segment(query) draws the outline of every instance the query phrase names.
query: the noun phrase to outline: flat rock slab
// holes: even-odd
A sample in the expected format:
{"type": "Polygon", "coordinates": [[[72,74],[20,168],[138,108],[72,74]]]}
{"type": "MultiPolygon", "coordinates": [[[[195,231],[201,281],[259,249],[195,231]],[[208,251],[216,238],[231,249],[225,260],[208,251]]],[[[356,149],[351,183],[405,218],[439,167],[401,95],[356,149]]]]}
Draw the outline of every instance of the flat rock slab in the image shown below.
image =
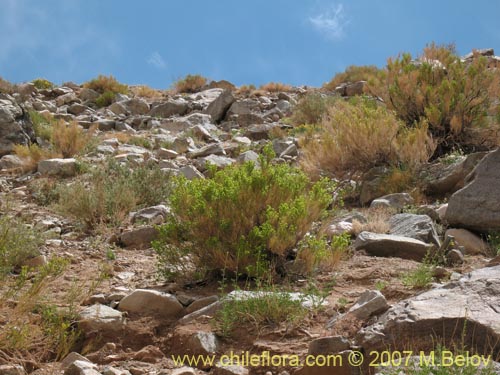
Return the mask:
{"type": "Polygon", "coordinates": [[[436,245],[438,248],[440,245],[440,241],[432,219],[426,215],[420,215],[405,213],[392,216],[389,221],[390,227],[390,234],[399,236],[408,237],[419,240],[423,242],[436,245]]]}
{"type": "Polygon", "coordinates": [[[355,250],[364,250],[370,255],[382,257],[396,257],[418,261],[422,261],[428,253],[434,246],[412,238],[394,235],[380,234],[363,231],[359,234],[354,244],[355,250]]]}
{"type": "Polygon", "coordinates": [[[495,266],[474,271],[458,280],[426,292],[398,303],[381,316],[378,322],[361,330],[357,336],[357,342],[366,350],[387,350],[387,347],[398,348],[411,346],[415,350],[433,350],[436,342],[451,348],[454,341],[459,346],[463,339],[467,349],[472,348],[484,355],[491,355],[494,359],[500,355],[500,266],[495,266]]]}
{"type": "Polygon", "coordinates": [[[118,309],[121,311],[125,311],[142,315],[157,315],[163,317],[176,317],[183,311],[183,307],[173,295],[153,290],[142,289],[138,289],[133,292],[121,300],[118,309]]]}

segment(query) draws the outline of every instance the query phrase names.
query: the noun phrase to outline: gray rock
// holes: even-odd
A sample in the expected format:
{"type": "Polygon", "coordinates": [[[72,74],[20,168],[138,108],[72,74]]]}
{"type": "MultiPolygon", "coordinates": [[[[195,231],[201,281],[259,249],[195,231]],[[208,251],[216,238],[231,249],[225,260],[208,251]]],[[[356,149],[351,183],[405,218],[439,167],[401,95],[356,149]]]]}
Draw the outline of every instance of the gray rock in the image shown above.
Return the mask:
{"type": "Polygon", "coordinates": [[[154,223],[158,224],[163,221],[170,211],[168,207],[164,205],[156,205],[158,206],[153,206],[142,209],[136,212],[131,213],[131,218],[133,223],[140,221],[150,223],[154,223]]]}
{"type": "Polygon", "coordinates": [[[446,259],[448,263],[449,264],[453,266],[463,264],[464,260],[464,257],[461,251],[456,249],[451,249],[446,255],[446,259]]]}
{"type": "Polygon", "coordinates": [[[127,370],[122,370],[115,368],[111,366],[106,366],[103,371],[102,374],[105,375],[131,375],[131,373],[127,370]]]}
{"type": "Polygon", "coordinates": [[[186,114],[189,108],[188,102],[186,100],[179,98],[180,99],[171,100],[167,102],[156,105],[154,105],[149,113],[149,116],[154,117],[160,117],[165,118],[170,117],[175,115],[180,116],[186,114]]]}
{"type": "Polygon", "coordinates": [[[210,103],[204,113],[210,114],[211,118],[214,123],[219,123],[224,117],[230,106],[234,103],[235,99],[231,91],[229,90],[224,90],[215,100],[210,103]]]}
{"type": "Polygon", "coordinates": [[[219,300],[218,296],[214,295],[212,296],[206,297],[198,299],[190,304],[185,310],[185,314],[190,314],[216,302],[219,300]]]}
{"type": "Polygon", "coordinates": [[[193,158],[197,158],[206,156],[211,155],[225,155],[225,152],[223,147],[221,143],[212,143],[198,149],[190,152],[187,157],[193,158]]]}
{"type": "Polygon", "coordinates": [[[55,103],[58,107],[76,102],[80,101],[79,100],[74,92],[69,92],[69,93],[59,96],[56,98],[55,103]]]}
{"type": "Polygon", "coordinates": [[[39,173],[46,176],[50,176],[71,177],[76,175],[77,171],[77,163],[76,159],[72,158],[66,159],[50,159],[39,161],[37,169],[39,173]]]}
{"type": "Polygon", "coordinates": [[[88,107],[79,103],[74,103],[68,107],[68,112],[77,116],[82,114],[83,113],[87,110],[88,110],[88,107]]]}
{"type": "Polygon", "coordinates": [[[199,178],[204,179],[205,177],[200,171],[190,164],[179,169],[179,173],[188,179],[188,180],[199,179],[199,178]]]}
{"type": "Polygon", "coordinates": [[[328,336],[315,339],[309,343],[309,347],[308,354],[314,355],[318,355],[328,353],[337,353],[346,350],[350,349],[351,344],[347,338],[340,336],[328,336]]]}
{"type": "Polygon", "coordinates": [[[26,145],[35,140],[35,137],[32,124],[28,114],[18,105],[13,97],[5,94],[0,94],[0,156],[2,156],[12,152],[14,145],[17,144],[26,145]]]}
{"type": "Polygon", "coordinates": [[[423,180],[425,184],[425,191],[430,194],[439,195],[443,195],[453,193],[462,188],[465,184],[465,180],[475,167],[488,153],[483,152],[466,155],[466,157],[459,157],[451,164],[447,165],[443,165],[443,162],[437,162],[424,167],[420,175],[421,180],[423,180]]]}
{"type": "Polygon", "coordinates": [[[289,146],[280,154],[279,155],[280,158],[293,157],[297,157],[298,155],[298,150],[295,144],[292,144],[289,146]]]}
{"type": "Polygon", "coordinates": [[[404,347],[408,350],[434,350],[436,341],[444,344],[451,349],[454,341],[461,348],[472,348],[480,354],[498,358],[500,351],[500,265],[476,270],[464,276],[460,280],[449,283],[398,303],[391,308],[374,324],[361,330],[356,337],[357,343],[363,347],[367,353],[372,350],[387,350],[404,347]]]}
{"type": "Polygon", "coordinates": [[[350,308],[347,313],[354,316],[359,319],[365,320],[369,318],[374,315],[381,313],[387,310],[389,306],[385,298],[381,292],[376,290],[367,290],[361,295],[355,305],[350,308]]]}
{"type": "Polygon", "coordinates": [[[79,315],[80,319],[79,324],[80,328],[85,332],[105,331],[110,332],[114,332],[122,330],[124,326],[124,318],[121,312],[105,305],[96,304],[88,307],[81,311],[79,315]]]}
{"type": "Polygon", "coordinates": [[[361,185],[360,199],[360,203],[364,206],[368,204],[373,200],[379,197],[384,194],[385,190],[385,186],[384,181],[385,177],[390,173],[389,169],[385,167],[376,167],[369,170],[363,177],[361,185]]]}
{"type": "Polygon", "coordinates": [[[186,349],[191,353],[199,355],[204,355],[213,354],[217,352],[219,344],[218,340],[215,334],[211,332],[197,332],[190,337],[187,341],[186,345],[186,349]]]}
{"type": "Polygon", "coordinates": [[[426,215],[418,215],[405,213],[392,216],[389,221],[390,227],[389,234],[417,239],[426,243],[433,244],[439,248],[441,244],[432,219],[426,215]]]}
{"type": "Polygon", "coordinates": [[[115,120],[105,119],[101,119],[97,121],[96,122],[97,126],[100,131],[110,131],[115,129],[116,122],[115,120]]]}
{"type": "Polygon", "coordinates": [[[155,227],[149,226],[138,228],[127,231],[121,234],[120,238],[120,242],[123,247],[140,249],[147,248],[151,247],[151,242],[155,240],[158,236],[158,232],[155,227]]]}
{"type": "Polygon", "coordinates": [[[230,107],[228,111],[228,116],[249,114],[255,111],[259,112],[259,105],[260,105],[259,101],[258,101],[254,99],[242,99],[244,100],[239,100],[234,102],[230,107]]]}
{"type": "Polygon", "coordinates": [[[120,311],[125,311],[142,315],[157,315],[162,317],[171,318],[176,317],[183,311],[183,307],[173,295],[153,290],[138,289],[133,292],[121,300],[118,307],[120,311]]]}
{"type": "Polygon", "coordinates": [[[120,102],[124,107],[127,111],[129,113],[133,115],[143,115],[147,114],[150,110],[149,104],[143,99],[137,98],[132,98],[134,99],[130,99],[120,102]]]}
{"type": "Polygon", "coordinates": [[[76,352],[70,352],[60,363],[60,367],[63,371],[69,367],[73,362],[77,361],[77,360],[90,362],[87,358],[76,352]]]}
{"type": "Polygon", "coordinates": [[[210,155],[203,158],[199,158],[196,162],[196,164],[201,171],[203,171],[207,170],[208,166],[208,164],[213,165],[217,167],[217,169],[221,169],[226,167],[235,163],[235,160],[231,158],[223,156],[215,155],[210,155]]]}
{"type": "Polygon", "coordinates": [[[418,240],[406,237],[368,232],[361,232],[358,236],[354,244],[355,250],[364,250],[370,255],[382,257],[398,257],[400,258],[421,261],[433,247],[433,246],[418,240]]]}
{"type": "Polygon", "coordinates": [[[162,148],[161,148],[157,150],[157,154],[158,158],[163,159],[175,159],[178,155],[179,157],[179,153],[173,150],[162,148]]]}
{"type": "Polygon", "coordinates": [[[84,101],[93,101],[99,97],[100,95],[98,92],[92,89],[86,88],[82,88],[79,94],[79,98],[84,101]]]}
{"type": "Polygon", "coordinates": [[[370,208],[391,208],[397,210],[401,210],[406,206],[412,204],[414,201],[412,197],[407,193],[395,193],[380,197],[372,201],[370,208]]]}
{"type": "Polygon", "coordinates": [[[463,188],[452,195],[449,200],[446,212],[445,219],[451,226],[468,229],[481,232],[496,231],[500,230],[500,148],[486,155],[469,176],[467,180],[468,184],[463,188]]]}
{"type": "Polygon", "coordinates": [[[129,113],[127,109],[124,105],[123,102],[115,102],[113,103],[107,107],[107,111],[108,110],[114,113],[112,114],[119,115],[128,115],[129,113]]]}
{"type": "Polygon", "coordinates": [[[101,375],[101,373],[97,371],[97,365],[87,361],[83,361],[77,360],[70,365],[69,365],[67,369],[64,371],[64,375],[101,375]]]}
{"type": "Polygon", "coordinates": [[[11,169],[20,168],[24,166],[24,162],[16,155],[4,155],[4,156],[0,158],[0,170],[5,169],[11,169]]]}
{"type": "Polygon", "coordinates": [[[247,128],[246,133],[245,131],[245,136],[255,141],[267,139],[269,139],[269,134],[271,130],[278,126],[275,122],[271,124],[265,124],[253,125],[247,128]]]}
{"type": "Polygon", "coordinates": [[[250,150],[242,153],[237,157],[236,161],[239,163],[254,162],[254,163],[259,161],[259,154],[252,150],[250,150]]]}
{"type": "MultiPolygon", "coordinates": [[[[189,367],[182,367],[180,368],[175,369],[168,375],[196,375],[196,371],[193,368],[189,367]]],[[[160,373],[159,375],[161,375],[160,373]]]]}
{"type": "Polygon", "coordinates": [[[456,247],[463,247],[465,251],[464,252],[465,255],[476,255],[478,254],[487,255],[489,251],[489,247],[487,243],[475,234],[465,229],[448,229],[445,233],[445,239],[448,235],[454,237],[454,242],[456,247]]]}

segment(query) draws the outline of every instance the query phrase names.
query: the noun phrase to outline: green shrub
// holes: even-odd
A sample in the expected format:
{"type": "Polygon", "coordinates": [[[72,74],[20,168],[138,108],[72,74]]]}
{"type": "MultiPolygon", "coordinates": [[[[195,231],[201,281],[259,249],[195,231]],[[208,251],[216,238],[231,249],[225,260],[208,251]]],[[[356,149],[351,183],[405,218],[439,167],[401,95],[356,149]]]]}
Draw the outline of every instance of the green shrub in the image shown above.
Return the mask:
{"type": "Polygon", "coordinates": [[[194,93],[198,92],[207,84],[208,80],[204,77],[198,74],[194,75],[188,75],[182,79],[180,79],[173,84],[174,88],[177,93],[194,93]]]}
{"type": "Polygon", "coordinates": [[[101,94],[108,92],[115,93],[128,94],[128,86],[119,82],[111,75],[109,76],[99,75],[99,76],[84,84],[84,87],[94,90],[101,94]]]}
{"type": "Polygon", "coordinates": [[[350,244],[350,235],[348,234],[333,237],[330,243],[324,238],[310,235],[306,236],[299,243],[296,263],[304,269],[301,270],[305,275],[313,273],[317,269],[330,270],[337,265],[347,251],[350,244]]]}
{"type": "Polygon", "coordinates": [[[232,166],[220,171],[211,170],[213,177],[206,180],[194,180],[178,179],[171,197],[171,204],[173,216],[169,223],[160,228],[160,239],[153,244],[160,257],[159,269],[166,277],[186,270],[186,258],[190,259],[198,271],[208,271],[225,272],[235,275],[260,276],[270,273],[283,262],[290,251],[305,234],[313,221],[318,219],[331,200],[325,180],[312,185],[304,173],[297,169],[286,165],[272,165],[270,161],[273,155],[272,149],[268,144],[264,151],[268,157],[261,157],[260,168],[251,163],[238,166],[232,166]]]}
{"type": "Polygon", "coordinates": [[[45,89],[52,89],[54,86],[55,85],[51,82],[47,80],[42,78],[39,78],[32,81],[32,82],[36,88],[40,90],[45,89]]]}
{"type": "Polygon", "coordinates": [[[52,127],[56,121],[49,117],[47,117],[34,110],[30,110],[28,113],[33,124],[33,128],[35,133],[35,136],[42,139],[46,141],[50,141],[52,134],[52,127]]]}
{"type": "Polygon", "coordinates": [[[42,244],[40,234],[14,219],[7,216],[0,216],[0,281],[9,273],[22,266],[28,259],[39,255],[38,248],[42,244]]]}
{"type": "Polygon", "coordinates": [[[410,168],[428,160],[433,151],[433,143],[428,135],[426,123],[421,123],[410,129],[390,111],[370,99],[359,97],[348,101],[338,100],[328,107],[327,114],[322,118],[320,132],[314,137],[302,137],[301,144],[303,149],[302,164],[305,169],[313,174],[328,173],[335,175],[342,176],[356,172],[365,172],[373,167],[381,165],[404,165],[410,168]]]}
{"type": "Polygon", "coordinates": [[[58,208],[61,212],[72,216],[79,220],[87,229],[92,229],[101,224],[112,225],[118,225],[126,219],[132,210],[158,204],[166,200],[170,191],[169,176],[157,167],[149,166],[143,166],[131,169],[111,159],[103,166],[97,167],[88,174],[83,176],[76,182],[59,188],[59,197],[58,208]]]}
{"type": "Polygon", "coordinates": [[[116,94],[116,93],[111,91],[107,91],[103,93],[98,97],[97,97],[95,101],[96,105],[100,108],[106,107],[112,104],[114,101],[116,94]]]}
{"type": "Polygon", "coordinates": [[[429,131],[438,145],[435,156],[440,156],[455,148],[467,143],[467,136],[468,130],[486,125],[487,116],[490,105],[489,89],[490,83],[493,79],[493,73],[488,70],[486,58],[477,57],[469,65],[461,61],[454,51],[453,47],[430,44],[424,51],[418,62],[413,62],[411,54],[404,54],[395,59],[390,59],[387,66],[388,74],[387,82],[388,88],[387,103],[409,127],[423,119],[428,122],[429,131]]]}
{"type": "Polygon", "coordinates": [[[337,98],[330,96],[323,95],[318,93],[312,93],[314,94],[309,94],[303,97],[294,108],[291,118],[291,123],[296,126],[319,123],[326,112],[329,105],[331,105],[337,98]]]}

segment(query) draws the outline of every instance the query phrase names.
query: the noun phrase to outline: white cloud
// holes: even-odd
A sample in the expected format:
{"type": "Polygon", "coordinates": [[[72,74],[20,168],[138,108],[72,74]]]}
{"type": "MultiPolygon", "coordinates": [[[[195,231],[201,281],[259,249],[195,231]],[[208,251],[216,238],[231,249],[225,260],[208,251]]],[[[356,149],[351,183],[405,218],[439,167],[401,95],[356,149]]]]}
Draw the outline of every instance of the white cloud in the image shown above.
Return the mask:
{"type": "Polygon", "coordinates": [[[329,39],[334,41],[342,39],[345,35],[345,28],[349,22],[347,18],[342,4],[338,4],[317,15],[313,17],[309,17],[308,21],[314,28],[325,36],[329,39]]]}
{"type": "Polygon", "coordinates": [[[149,57],[147,61],[147,63],[159,69],[165,69],[167,65],[163,58],[158,51],[154,51],[149,57]]]}

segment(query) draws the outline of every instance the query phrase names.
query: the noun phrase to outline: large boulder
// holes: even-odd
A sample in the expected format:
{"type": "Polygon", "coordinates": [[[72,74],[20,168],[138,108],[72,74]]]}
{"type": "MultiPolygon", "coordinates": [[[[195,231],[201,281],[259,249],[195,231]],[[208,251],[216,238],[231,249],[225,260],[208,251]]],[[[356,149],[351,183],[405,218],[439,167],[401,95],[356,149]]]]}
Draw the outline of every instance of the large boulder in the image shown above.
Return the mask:
{"type": "Polygon", "coordinates": [[[450,226],[466,228],[475,231],[483,232],[496,231],[500,231],[500,148],[486,155],[469,176],[466,186],[452,195],[449,200],[445,216],[445,220],[450,226]]]}
{"type": "Polygon", "coordinates": [[[442,161],[430,164],[424,167],[420,174],[420,178],[424,181],[425,191],[430,194],[439,195],[443,195],[455,192],[463,187],[467,177],[487,153],[485,152],[480,152],[467,155],[466,157],[458,157],[450,164],[446,165],[442,161]]]}
{"type": "Polygon", "coordinates": [[[439,237],[435,228],[434,223],[430,217],[426,215],[418,215],[406,213],[403,213],[392,216],[389,221],[390,226],[390,230],[389,234],[412,238],[428,243],[433,244],[440,248],[440,242],[439,237]]]}
{"type": "Polygon", "coordinates": [[[454,343],[467,350],[474,350],[483,355],[491,355],[495,359],[500,355],[500,266],[495,266],[474,271],[458,280],[436,288],[406,300],[400,302],[388,310],[376,323],[361,330],[357,336],[357,343],[363,347],[365,351],[396,349],[403,347],[409,350],[422,350],[427,351],[434,350],[436,342],[440,343],[449,348],[454,347],[454,343]]]}
{"type": "Polygon", "coordinates": [[[221,121],[224,117],[229,108],[235,100],[234,96],[230,90],[224,90],[214,101],[210,103],[205,112],[210,115],[213,122],[217,123],[221,121]]]}
{"type": "Polygon", "coordinates": [[[364,250],[370,255],[382,257],[396,257],[419,261],[423,260],[433,246],[424,242],[412,238],[394,235],[372,233],[364,231],[359,234],[354,244],[355,250],[364,250]]]}
{"type": "Polygon", "coordinates": [[[176,317],[183,311],[183,307],[174,295],[153,290],[142,289],[138,289],[133,292],[121,300],[118,307],[120,311],[126,311],[130,313],[135,313],[141,315],[157,315],[163,317],[176,317]]]}
{"type": "Polygon", "coordinates": [[[150,116],[155,117],[160,117],[165,118],[176,115],[181,116],[187,113],[189,106],[187,101],[183,99],[174,99],[176,100],[171,100],[167,102],[154,106],[149,113],[150,116]]]}
{"type": "Polygon", "coordinates": [[[0,156],[1,156],[11,153],[15,144],[19,144],[26,145],[35,140],[35,137],[32,124],[28,114],[16,103],[15,99],[8,95],[4,94],[0,94],[0,156]]]}

